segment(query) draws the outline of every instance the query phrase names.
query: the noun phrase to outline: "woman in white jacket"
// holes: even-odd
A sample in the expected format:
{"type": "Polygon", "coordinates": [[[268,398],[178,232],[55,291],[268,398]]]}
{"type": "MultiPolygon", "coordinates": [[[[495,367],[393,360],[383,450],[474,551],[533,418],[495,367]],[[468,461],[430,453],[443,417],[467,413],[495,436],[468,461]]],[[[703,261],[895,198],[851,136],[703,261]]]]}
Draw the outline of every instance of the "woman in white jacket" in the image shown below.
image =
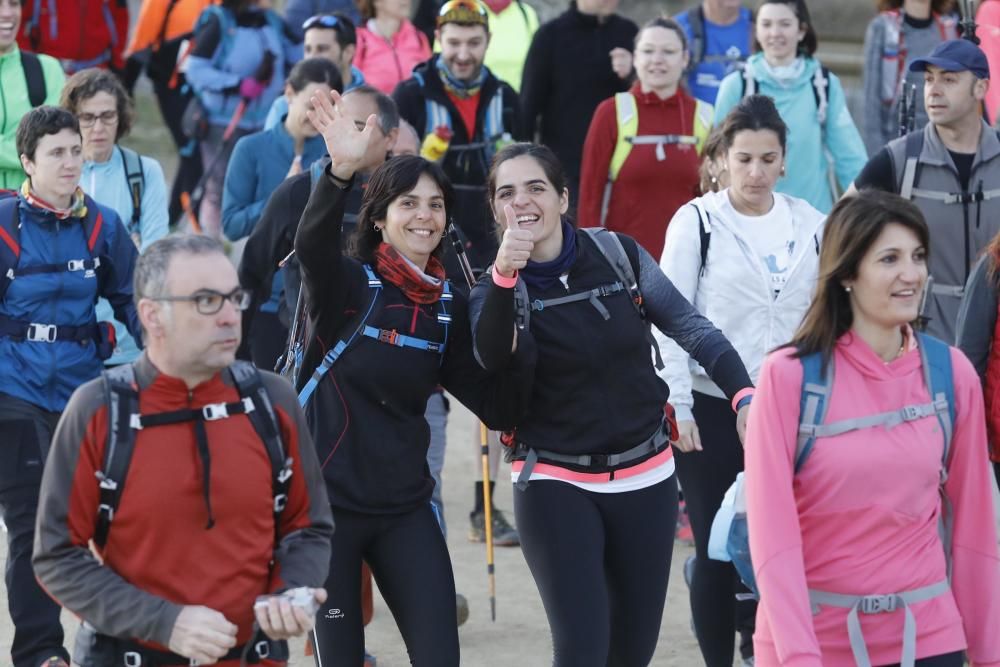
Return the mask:
{"type": "MultiPolygon", "coordinates": [[[[824,216],[804,200],[773,191],[785,170],[786,128],[771,98],[755,94],[741,100],[721,124],[724,166],[731,185],[718,192],[711,192],[680,208],[670,222],[660,266],[679,291],[729,337],[755,382],[765,354],[790,340],[809,304],[817,276],[819,240],[824,216]]],[[[731,666],[736,632],[737,594],[746,592],[731,564],[708,560],[707,549],[712,519],[726,491],[743,467],[743,454],[736,428],[734,408],[701,367],[669,339],[658,337],[665,365],[661,375],[671,389],[670,401],[677,411],[680,436],[676,466],[695,538],[697,559],[690,587],[692,617],[706,667],[731,666]]],[[[752,628],[740,627],[742,658],[750,658],[752,628]]],[[[739,617],[752,619],[752,614],[741,608],[739,617]]],[[[737,405],[750,400],[750,396],[737,396],[737,405]]]]}

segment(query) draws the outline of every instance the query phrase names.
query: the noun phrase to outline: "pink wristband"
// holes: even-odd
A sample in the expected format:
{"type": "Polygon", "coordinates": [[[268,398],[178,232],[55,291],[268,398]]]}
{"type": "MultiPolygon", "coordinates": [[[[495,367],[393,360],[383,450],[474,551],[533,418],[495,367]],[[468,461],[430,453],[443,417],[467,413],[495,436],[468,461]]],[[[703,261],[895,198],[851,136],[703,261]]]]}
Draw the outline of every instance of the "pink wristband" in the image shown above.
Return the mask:
{"type": "Polygon", "coordinates": [[[752,387],[746,387],[738,392],[734,397],[732,401],[732,407],[734,411],[738,411],[738,405],[745,397],[749,396],[753,396],[755,389],[752,387]]]}
{"type": "Polygon", "coordinates": [[[513,288],[516,284],[518,275],[516,271],[513,277],[508,278],[499,273],[494,263],[491,273],[494,284],[503,288],[513,288]]]}

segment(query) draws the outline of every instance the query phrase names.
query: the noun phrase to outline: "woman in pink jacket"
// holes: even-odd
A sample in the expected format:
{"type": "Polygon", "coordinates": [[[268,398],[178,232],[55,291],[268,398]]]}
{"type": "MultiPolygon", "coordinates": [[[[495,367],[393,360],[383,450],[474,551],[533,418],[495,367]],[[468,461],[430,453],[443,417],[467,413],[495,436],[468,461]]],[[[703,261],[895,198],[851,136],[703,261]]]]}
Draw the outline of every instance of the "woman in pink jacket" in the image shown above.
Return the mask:
{"type": "Polygon", "coordinates": [[[951,548],[947,558],[939,532],[944,425],[934,416],[907,415],[900,423],[861,428],[816,439],[808,459],[795,471],[804,357],[818,352],[833,376],[824,425],[929,404],[917,337],[908,323],[916,321],[927,276],[928,229],[918,209],[896,195],[867,191],[837,203],[826,222],[816,296],[791,344],[765,359],[751,410],[745,456],[747,512],[753,564],[760,595],[754,644],[757,666],[827,667],[884,665],[962,667],[964,651],[974,667],[1000,666],[1000,572],[980,382],[970,362],[955,347],[943,351],[952,364],[954,423],[943,490],[952,507],[951,548]]]}
{"type": "Polygon", "coordinates": [[[397,84],[409,78],[414,67],[432,56],[427,37],[409,21],[411,0],[362,0],[359,4],[364,23],[357,31],[357,44],[353,63],[363,74],[367,83],[388,94],[392,93],[397,84]]]}

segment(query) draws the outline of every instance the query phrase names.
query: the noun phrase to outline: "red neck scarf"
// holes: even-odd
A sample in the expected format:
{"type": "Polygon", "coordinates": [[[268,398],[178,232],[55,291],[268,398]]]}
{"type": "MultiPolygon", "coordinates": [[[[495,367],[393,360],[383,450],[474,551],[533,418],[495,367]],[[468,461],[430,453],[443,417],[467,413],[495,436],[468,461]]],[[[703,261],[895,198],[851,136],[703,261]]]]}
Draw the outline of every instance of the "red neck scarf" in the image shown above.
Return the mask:
{"type": "Polygon", "coordinates": [[[377,272],[388,281],[402,290],[408,299],[418,304],[432,304],[438,301],[443,291],[443,283],[445,279],[445,272],[443,266],[439,260],[433,256],[428,259],[425,271],[426,275],[438,280],[437,284],[430,282],[407,260],[392,246],[383,242],[378,247],[375,252],[375,264],[377,272]]]}

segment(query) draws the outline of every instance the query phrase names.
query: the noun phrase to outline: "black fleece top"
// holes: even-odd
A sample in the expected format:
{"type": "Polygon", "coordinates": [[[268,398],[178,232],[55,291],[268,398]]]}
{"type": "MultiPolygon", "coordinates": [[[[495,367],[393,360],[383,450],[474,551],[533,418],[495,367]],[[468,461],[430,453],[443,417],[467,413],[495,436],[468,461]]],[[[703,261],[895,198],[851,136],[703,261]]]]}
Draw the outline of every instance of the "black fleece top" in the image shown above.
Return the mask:
{"type": "MultiPolygon", "coordinates": [[[[517,440],[525,445],[564,454],[611,454],[628,450],[649,438],[660,424],[670,391],[654,370],[644,324],[625,290],[600,299],[611,315],[607,321],[587,300],[545,308],[530,314],[529,328],[539,350],[529,413],[517,423],[517,440]]],[[[752,383],[739,356],[722,333],[684,298],[659,268],[655,260],[630,237],[618,234],[635,271],[649,320],[700,363],[730,399],[752,383]]],[[[500,335],[514,318],[514,289],[497,287],[487,273],[473,289],[470,300],[473,317],[473,333],[478,357],[486,368],[502,367],[510,353],[500,335]]],[[[587,291],[619,280],[593,240],[584,233],[576,234],[577,257],[563,282],[541,292],[528,287],[528,298],[545,300],[587,291]]]]}
{"type": "Polygon", "coordinates": [[[627,91],[632,81],[620,79],[611,68],[610,50],[619,47],[632,51],[638,29],[635,23],[616,14],[599,21],[597,17],[579,12],[574,1],[569,7],[563,14],[541,26],[534,36],[524,64],[521,92],[521,104],[524,130],[529,138],[535,137],[536,129],[540,131],[540,141],[551,148],[561,160],[576,196],[575,188],[579,183],[583,146],[594,111],[601,102],[617,93],[627,91]]]}
{"type": "MultiPolygon", "coordinates": [[[[251,306],[243,311],[242,324],[243,335],[239,354],[240,358],[250,360],[250,342],[253,320],[261,305],[267,301],[271,294],[273,279],[280,262],[292,252],[297,228],[311,191],[311,172],[307,171],[284,180],[271,194],[260,219],[251,232],[245,245],[238,272],[241,286],[250,291],[253,297],[251,306]]],[[[298,259],[294,255],[284,269],[283,299],[278,312],[281,323],[288,328],[294,313],[301,281],[298,259]]],[[[345,241],[353,233],[354,223],[362,202],[364,186],[357,177],[346,199],[344,234],[345,241]]],[[[327,165],[330,159],[326,157],[322,159],[327,165]]]]}
{"type": "MultiPolygon", "coordinates": [[[[382,277],[382,290],[367,325],[435,342],[448,339],[444,355],[418,349],[398,347],[359,335],[324,377],[304,408],[319,457],[331,504],[337,508],[373,514],[402,513],[429,501],[434,483],[426,463],[430,432],[424,414],[428,397],[440,384],[492,428],[510,428],[525,412],[534,371],[535,347],[530,335],[519,335],[517,350],[506,367],[496,373],[485,373],[473,356],[466,294],[456,289],[449,310],[453,320],[447,328],[438,322],[439,304],[419,305],[408,299],[400,289],[382,277]]],[[[309,326],[308,343],[298,389],[305,385],[326,352],[351,334],[356,313],[368,311],[372,295],[361,261],[342,255],[340,239],[346,194],[326,173],[314,186],[294,241],[309,299],[309,326]]],[[[513,327],[509,324],[495,338],[505,340],[509,351],[513,341],[513,327]]]]}

